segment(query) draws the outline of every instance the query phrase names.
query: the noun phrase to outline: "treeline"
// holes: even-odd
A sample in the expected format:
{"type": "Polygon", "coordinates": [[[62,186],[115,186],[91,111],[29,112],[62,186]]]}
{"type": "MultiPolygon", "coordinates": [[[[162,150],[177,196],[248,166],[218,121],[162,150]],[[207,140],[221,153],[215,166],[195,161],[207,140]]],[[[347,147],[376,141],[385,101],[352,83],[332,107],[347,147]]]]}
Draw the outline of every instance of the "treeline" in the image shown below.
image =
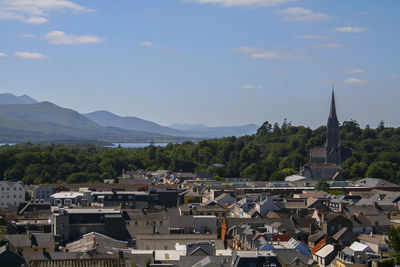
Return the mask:
{"type": "MultiPolygon", "coordinates": [[[[216,178],[229,177],[250,177],[257,180],[282,180],[285,176],[297,173],[300,167],[309,161],[309,148],[323,146],[325,141],[326,127],[322,126],[314,130],[301,126],[293,126],[285,120],[282,124],[276,123],[272,125],[266,121],[258,130],[257,134],[238,138],[232,137],[217,139],[205,140],[195,143],[188,141],[181,144],[170,144],[165,147],[150,146],[145,148],[134,149],[52,145],[42,146],[27,144],[21,144],[13,146],[4,146],[0,148],[0,175],[2,180],[21,180],[25,184],[30,184],[64,182],[68,183],[101,182],[106,178],[117,178],[123,170],[138,169],[152,170],[163,169],[186,172],[198,172],[207,171],[212,173],[216,178]]],[[[353,150],[353,157],[346,160],[342,166],[345,178],[350,179],[369,177],[383,178],[396,183],[400,183],[400,128],[385,127],[382,121],[377,128],[366,127],[362,130],[357,122],[352,120],[343,122],[340,128],[340,133],[342,145],[353,150]]]]}

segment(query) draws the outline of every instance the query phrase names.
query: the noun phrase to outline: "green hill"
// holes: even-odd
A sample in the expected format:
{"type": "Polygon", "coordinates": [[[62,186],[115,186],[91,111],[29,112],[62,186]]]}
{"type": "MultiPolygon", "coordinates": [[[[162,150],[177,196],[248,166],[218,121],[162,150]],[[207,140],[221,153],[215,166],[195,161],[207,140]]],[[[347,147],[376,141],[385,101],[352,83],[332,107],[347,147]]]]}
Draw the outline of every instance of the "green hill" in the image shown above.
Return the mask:
{"type": "Polygon", "coordinates": [[[104,127],[99,125],[73,110],[60,107],[49,102],[42,102],[35,104],[20,104],[0,105],[0,142],[11,142],[38,141],[58,139],[86,139],[122,142],[133,142],[159,140],[168,140],[171,138],[159,134],[121,129],[113,127],[104,127]]]}

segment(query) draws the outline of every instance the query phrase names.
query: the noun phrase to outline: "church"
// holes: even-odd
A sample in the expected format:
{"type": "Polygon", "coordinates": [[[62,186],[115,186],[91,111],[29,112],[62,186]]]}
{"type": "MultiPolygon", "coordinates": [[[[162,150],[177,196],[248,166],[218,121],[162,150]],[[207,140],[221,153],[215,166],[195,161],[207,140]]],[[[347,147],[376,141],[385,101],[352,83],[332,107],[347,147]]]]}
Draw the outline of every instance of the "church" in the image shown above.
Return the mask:
{"type": "Polygon", "coordinates": [[[319,148],[310,148],[310,163],[304,165],[301,169],[301,175],[309,179],[320,180],[342,180],[342,173],[341,164],[352,155],[352,151],[341,146],[339,132],[339,123],[336,112],[334,92],[332,89],[332,95],[331,100],[330,111],[327,124],[325,147],[319,148]]]}

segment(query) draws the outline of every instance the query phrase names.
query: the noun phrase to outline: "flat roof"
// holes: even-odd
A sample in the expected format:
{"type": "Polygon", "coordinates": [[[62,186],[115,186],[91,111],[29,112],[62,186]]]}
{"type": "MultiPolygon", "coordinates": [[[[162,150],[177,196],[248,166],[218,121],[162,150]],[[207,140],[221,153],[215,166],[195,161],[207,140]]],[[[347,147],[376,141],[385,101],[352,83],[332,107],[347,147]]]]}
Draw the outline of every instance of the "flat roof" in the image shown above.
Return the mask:
{"type": "Polygon", "coordinates": [[[86,208],[88,209],[80,208],[75,208],[69,209],[71,208],[65,208],[66,212],[72,214],[82,214],[89,213],[93,214],[98,213],[118,214],[122,212],[119,210],[114,209],[110,209],[86,208]]]}
{"type": "Polygon", "coordinates": [[[77,192],[61,192],[53,194],[52,193],[51,197],[56,198],[73,198],[81,196],[83,197],[84,195],[83,193],[77,192]]]}

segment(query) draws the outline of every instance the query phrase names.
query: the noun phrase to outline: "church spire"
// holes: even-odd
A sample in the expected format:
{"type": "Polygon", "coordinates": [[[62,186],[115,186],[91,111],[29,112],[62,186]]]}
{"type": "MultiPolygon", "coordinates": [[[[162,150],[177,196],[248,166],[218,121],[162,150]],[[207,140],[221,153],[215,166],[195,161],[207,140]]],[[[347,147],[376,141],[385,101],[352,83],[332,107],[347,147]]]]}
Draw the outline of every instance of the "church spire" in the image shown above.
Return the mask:
{"type": "Polygon", "coordinates": [[[328,120],[338,121],[336,111],[335,101],[334,90],[333,85],[332,87],[332,95],[331,99],[330,112],[328,120]]]}
{"type": "Polygon", "coordinates": [[[339,124],[336,112],[335,99],[334,94],[334,90],[332,87],[332,94],[331,101],[330,112],[327,125],[326,140],[325,146],[326,154],[326,163],[333,163],[339,165],[341,160],[340,155],[340,151],[339,128],[339,124]]]}

